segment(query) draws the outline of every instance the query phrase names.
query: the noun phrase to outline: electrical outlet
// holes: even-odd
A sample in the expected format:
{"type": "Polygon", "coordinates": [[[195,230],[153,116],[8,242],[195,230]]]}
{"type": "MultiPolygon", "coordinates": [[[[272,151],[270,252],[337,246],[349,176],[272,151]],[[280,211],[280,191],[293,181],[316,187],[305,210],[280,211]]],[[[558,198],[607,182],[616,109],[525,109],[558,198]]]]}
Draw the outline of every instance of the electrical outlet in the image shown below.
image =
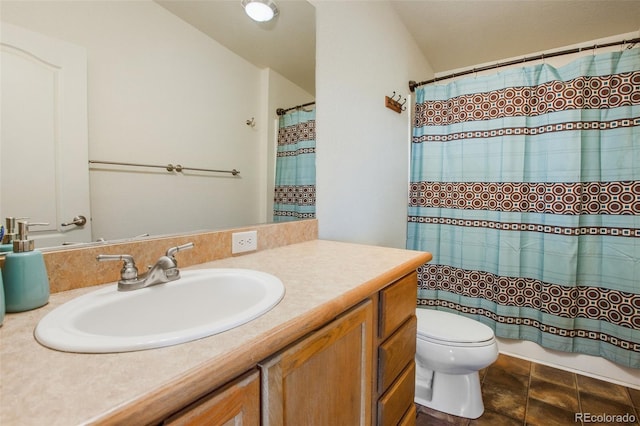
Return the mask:
{"type": "Polygon", "coordinates": [[[257,231],[252,231],[240,232],[232,233],[232,254],[247,252],[257,250],[257,231]]]}

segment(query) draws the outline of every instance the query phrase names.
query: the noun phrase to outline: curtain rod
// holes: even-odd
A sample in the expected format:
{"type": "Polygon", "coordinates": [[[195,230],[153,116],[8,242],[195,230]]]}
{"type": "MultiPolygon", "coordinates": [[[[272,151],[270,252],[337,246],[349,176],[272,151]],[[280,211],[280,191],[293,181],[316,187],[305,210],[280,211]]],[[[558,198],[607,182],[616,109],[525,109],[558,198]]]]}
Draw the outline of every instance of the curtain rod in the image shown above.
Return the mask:
{"type": "Polygon", "coordinates": [[[277,115],[280,116],[284,115],[287,112],[293,110],[302,108],[306,106],[316,105],[314,100],[313,102],[311,102],[299,105],[286,109],[278,108],[276,111],[277,115]]]}
{"type": "Polygon", "coordinates": [[[435,78],[421,82],[409,81],[409,88],[411,92],[414,92],[416,87],[461,76],[472,74],[479,72],[522,63],[548,58],[577,53],[584,51],[591,50],[619,45],[628,44],[632,45],[640,42],[640,38],[635,38],[628,40],[624,40],[601,44],[595,44],[591,46],[570,49],[527,57],[520,59],[497,63],[493,65],[484,66],[479,68],[474,68],[459,72],[450,74],[439,78],[435,78]]]}

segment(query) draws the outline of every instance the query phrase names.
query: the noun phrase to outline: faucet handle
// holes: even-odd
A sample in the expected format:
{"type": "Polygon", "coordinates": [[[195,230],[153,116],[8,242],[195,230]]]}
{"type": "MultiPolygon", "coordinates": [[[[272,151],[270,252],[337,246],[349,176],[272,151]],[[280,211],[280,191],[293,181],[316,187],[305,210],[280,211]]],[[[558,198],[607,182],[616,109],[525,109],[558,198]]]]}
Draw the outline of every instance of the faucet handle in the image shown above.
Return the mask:
{"type": "Polygon", "coordinates": [[[129,255],[101,255],[96,255],[96,260],[100,261],[119,260],[124,261],[123,266],[120,272],[121,276],[121,281],[128,281],[137,279],[138,275],[138,270],[135,264],[133,256],[129,255]]]}
{"type": "Polygon", "coordinates": [[[187,249],[190,249],[194,247],[194,242],[190,242],[176,247],[169,248],[166,253],[166,257],[174,258],[175,254],[179,251],[187,249]]]}

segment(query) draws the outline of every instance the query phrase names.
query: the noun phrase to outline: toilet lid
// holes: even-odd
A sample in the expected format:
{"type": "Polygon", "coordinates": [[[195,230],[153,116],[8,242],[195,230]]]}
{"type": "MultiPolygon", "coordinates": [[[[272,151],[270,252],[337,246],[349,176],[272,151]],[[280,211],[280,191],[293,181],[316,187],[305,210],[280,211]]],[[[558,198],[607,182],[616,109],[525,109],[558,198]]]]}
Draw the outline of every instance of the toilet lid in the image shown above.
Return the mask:
{"type": "Polygon", "coordinates": [[[420,337],[448,342],[463,343],[474,343],[487,341],[494,338],[494,333],[491,328],[479,322],[466,317],[448,312],[429,309],[417,308],[416,313],[418,322],[417,327],[417,335],[420,337]]]}

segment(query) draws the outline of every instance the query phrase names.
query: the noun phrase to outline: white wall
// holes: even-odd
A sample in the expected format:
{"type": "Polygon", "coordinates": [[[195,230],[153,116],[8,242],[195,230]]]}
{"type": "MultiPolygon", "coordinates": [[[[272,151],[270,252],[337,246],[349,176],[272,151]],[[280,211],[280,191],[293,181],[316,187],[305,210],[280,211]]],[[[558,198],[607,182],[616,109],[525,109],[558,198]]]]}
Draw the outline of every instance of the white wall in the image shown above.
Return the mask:
{"type": "Polygon", "coordinates": [[[408,96],[408,80],[432,75],[431,68],[388,2],[349,1],[333,2],[313,1],[316,11],[317,185],[317,212],[320,238],[405,248],[406,234],[409,140],[409,109],[400,115],[384,106],[385,95],[391,96],[393,91],[408,96]]]}
{"type": "Polygon", "coordinates": [[[172,175],[161,169],[127,169],[131,172],[94,170],[90,173],[94,238],[121,238],[146,233],[157,234],[242,225],[264,221],[267,141],[267,122],[269,97],[284,89],[284,82],[276,89],[263,89],[262,71],[151,1],[42,2],[20,1],[2,1],[2,20],[87,48],[88,61],[89,157],[93,160],[119,161],[152,164],[180,163],[185,166],[229,170],[235,168],[241,171],[239,179],[226,174],[172,175]],[[246,126],[246,119],[256,118],[256,128],[246,126]]]}

